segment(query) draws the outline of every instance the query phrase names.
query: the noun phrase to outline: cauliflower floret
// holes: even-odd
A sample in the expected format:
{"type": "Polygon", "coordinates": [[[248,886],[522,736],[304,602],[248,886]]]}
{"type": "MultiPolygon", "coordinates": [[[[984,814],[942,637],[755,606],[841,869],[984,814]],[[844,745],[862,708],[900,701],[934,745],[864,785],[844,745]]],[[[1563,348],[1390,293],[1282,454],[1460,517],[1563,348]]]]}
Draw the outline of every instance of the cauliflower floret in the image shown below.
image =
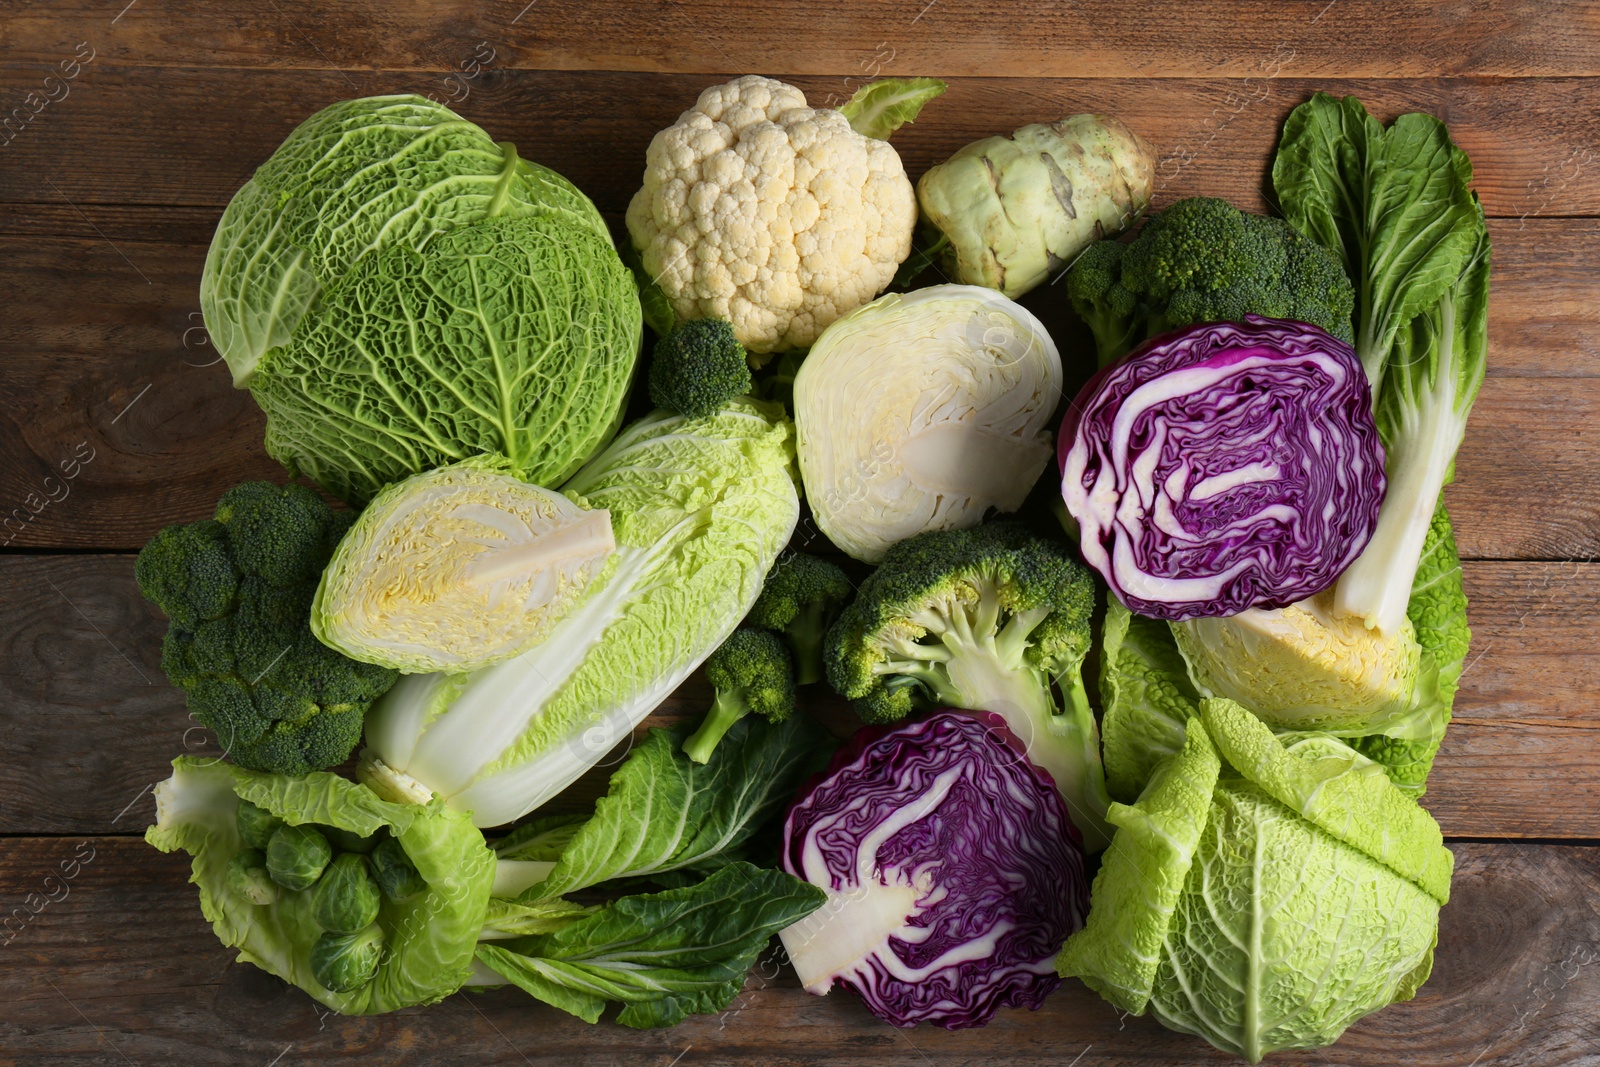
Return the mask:
{"type": "Polygon", "coordinates": [[[682,320],[715,317],[729,319],[741,344],[755,354],[808,347],[829,323],[875,298],[910,252],[917,213],[915,194],[897,153],[888,143],[858,134],[839,111],[809,108],[801,90],[772,78],[746,76],[706,90],[674,125],[657,133],[648,149],[644,185],[628,206],[627,227],[644,263],[682,320]]]}

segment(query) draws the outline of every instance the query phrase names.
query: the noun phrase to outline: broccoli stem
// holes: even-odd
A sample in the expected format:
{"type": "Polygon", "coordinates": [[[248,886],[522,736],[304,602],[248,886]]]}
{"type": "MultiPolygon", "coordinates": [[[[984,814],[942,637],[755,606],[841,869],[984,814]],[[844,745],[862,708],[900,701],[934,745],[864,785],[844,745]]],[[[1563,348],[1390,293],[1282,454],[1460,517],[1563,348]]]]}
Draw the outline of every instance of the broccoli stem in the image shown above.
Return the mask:
{"type": "Polygon", "coordinates": [[[711,708],[698,728],[683,744],[682,750],[694,763],[705,764],[716,746],[731,727],[750,712],[750,708],[741,691],[718,691],[711,708]]]}
{"type": "Polygon", "coordinates": [[[784,631],[794,659],[796,685],[806,685],[820,681],[823,677],[823,645],[827,607],[821,600],[806,605],[784,631]]]}
{"type": "MultiPolygon", "coordinates": [[[[1098,732],[1081,678],[1075,670],[1054,680],[1026,659],[1031,631],[1049,615],[1049,611],[1018,611],[1000,628],[1001,607],[992,592],[984,589],[971,611],[950,610],[938,635],[943,646],[941,659],[919,656],[884,666],[889,670],[918,678],[939,703],[952,707],[988,711],[998,715],[1024,745],[1030,761],[1052,776],[1089,853],[1107,848],[1113,831],[1104,820],[1110,801],[1099,754],[1098,732]],[[1059,713],[1051,682],[1059,684],[1066,698],[1066,710],[1059,713]]],[[[917,650],[930,653],[939,646],[916,645],[917,650]]]]}

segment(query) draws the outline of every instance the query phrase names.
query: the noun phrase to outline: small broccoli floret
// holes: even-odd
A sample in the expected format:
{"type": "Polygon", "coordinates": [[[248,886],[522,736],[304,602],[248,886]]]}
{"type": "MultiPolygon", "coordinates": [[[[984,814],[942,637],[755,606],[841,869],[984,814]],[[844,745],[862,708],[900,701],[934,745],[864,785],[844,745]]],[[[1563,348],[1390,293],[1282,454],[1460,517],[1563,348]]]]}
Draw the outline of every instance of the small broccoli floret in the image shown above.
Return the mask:
{"type": "Polygon", "coordinates": [[[365,709],[398,679],[394,670],[353,661],[317,641],[309,627],[310,609],[321,573],[351,518],[332,511],[314,491],[299,485],[280,487],[260,482],[238,486],[222,496],[214,519],[162,529],[139,554],[135,574],[143,594],[167,614],[171,623],[163,642],[162,665],[172,683],[182,689],[194,718],[213,731],[233,762],[250,769],[296,775],[342,763],[359,740],[365,709]]]}
{"type": "Polygon", "coordinates": [[[782,633],[788,642],[793,657],[796,685],[810,684],[822,679],[822,646],[825,633],[853,592],[853,587],[842,570],[830,562],[806,553],[791,551],[781,555],[768,575],[761,593],[746,619],[746,624],[782,633]]]}
{"type": "Polygon", "coordinates": [[[1146,338],[1191,324],[1243,320],[1246,314],[1311,323],[1346,341],[1352,340],[1353,289],[1336,256],[1279,219],[1244,214],[1218,198],[1182,199],[1147,222],[1136,239],[1124,247],[1108,241],[1093,246],[1080,257],[1068,274],[1068,293],[1076,311],[1094,333],[1102,367],[1115,360],[1146,338]]]}
{"type": "Polygon", "coordinates": [[[775,724],[788,720],[795,708],[795,685],[792,657],[783,640],[770,631],[740,627],[705,661],[706,676],[715,688],[715,698],[700,727],[683,742],[683,751],[694,762],[705,764],[718,742],[736,722],[753,712],[775,724]]]}
{"type": "Polygon", "coordinates": [[[1096,729],[1080,669],[1091,642],[1090,625],[1095,599],[1093,580],[1064,545],[1035,537],[1019,524],[994,523],[969,530],[926,532],[894,546],[826,635],[825,663],[829,680],[867,722],[893,722],[920,708],[950,707],[989,711],[1001,715],[1026,748],[1030,761],[1053,776],[1091,852],[1105,847],[1111,835],[1103,820],[1108,806],[1096,729]]]}
{"type": "Polygon", "coordinates": [[[1122,283],[1148,301],[1163,301],[1177,291],[1185,288],[1209,291],[1230,287],[1251,276],[1254,268],[1248,254],[1254,249],[1245,241],[1247,230],[1243,214],[1222,199],[1192,198],[1178,201],[1161,214],[1152,218],[1128,247],[1122,262],[1122,283]]]}
{"type": "Polygon", "coordinates": [[[752,380],[746,351],[737,341],[730,323],[721,319],[702,319],[685,322],[655,345],[648,381],[649,394],[654,404],[693,418],[712,416],[735,398],[750,391],[752,380]]]}
{"type": "Polygon", "coordinates": [[[1138,314],[1138,299],[1120,282],[1120,271],[1125,245],[1107,240],[1090,245],[1076,260],[1066,278],[1067,293],[1077,314],[1090,328],[1096,340],[1100,364],[1105,365],[1127,351],[1142,335],[1142,321],[1138,314]]]}

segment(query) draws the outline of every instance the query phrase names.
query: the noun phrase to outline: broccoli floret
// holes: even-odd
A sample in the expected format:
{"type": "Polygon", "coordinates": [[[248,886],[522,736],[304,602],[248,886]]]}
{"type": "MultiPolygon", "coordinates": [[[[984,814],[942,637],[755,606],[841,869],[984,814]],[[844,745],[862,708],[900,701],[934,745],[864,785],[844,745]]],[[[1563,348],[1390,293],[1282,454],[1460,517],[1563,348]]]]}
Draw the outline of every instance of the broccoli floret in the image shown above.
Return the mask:
{"type": "Polygon", "coordinates": [[[705,764],[716,745],[736,722],[753,712],[776,724],[789,718],[795,707],[795,684],[792,657],[785,643],[775,633],[741,626],[706,660],[705,671],[716,692],[712,706],[696,731],[683,742],[683,751],[694,762],[705,764]]]}
{"type": "Polygon", "coordinates": [[[854,590],[845,573],[838,566],[810,554],[793,551],[781,555],[767,576],[761,593],[746,619],[746,624],[783,633],[794,659],[794,670],[797,686],[810,684],[822,679],[822,646],[825,633],[854,590]]]}
{"type": "Polygon", "coordinates": [[[1090,622],[1095,602],[1094,582],[1066,546],[1036,537],[1018,524],[994,523],[969,530],[926,532],[894,546],[826,635],[825,664],[829,680],[841,694],[854,700],[858,714],[867,722],[896,722],[916,709],[940,706],[990,711],[1003,717],[1035,765],[1052,775],[1089,850],[1105,848],[1111,834],[1103,822],[1108,805],[1096,728],[1080,669],[1091,644],[1090,622]]]}
{"type": "Polygon", "coordinates": [[[211,730],[234,762],[251,769],[295,775],[336,765],[346,759],[359,739],[365,710],[398,679],[394,670],[351,660],[316,640],[309,627],[311,606],[322,571],[353,516],[332,511],[310,487],[257,482],[234,487],[219,500],[214,519],[162,529],[139,554],[135,575],[143,594],[166,613],[171,623],[163,642],[162,665],[172,683],[185,691],[187,704],[196,719],[211,730]]]}
{"type": "Polygon", "coordinates": [[[1068,294],[1076,311],[1094,333],[1102,367],[1120,357],[1145,338],[1196,323],[1244,320],[1246,314],[1311,323],[1346,341],[1353,340],[1354,290],[1336,256],[1279,219],[1244,214],[1219,198],[1182,199],[1147,222],[1135,240],[1125,246],[1106,241],[1089,247],[1068,274],[1068,294]]]}
{"type": "Polygon", "coordinates": [[[656,344],[648,379],[649,394],[654,404],[693,418],[712,416],[734,398],[749,392],[752,382],[747,353],[736,339],[731,324],[723,319],[700,319],[684,323],[656,344]]]}
{"type": "Polygon", "coordinates": [[[1121,262],[1125,251],[1125,245],[1107,240],[1090,245],[1075,261],[1066,278],[1067,293],[1077,314],[1091,329],[1096,340],[1100,364],[1106,365],[1128,350],[1142,335],[1142,322],[1138,315],[1138,299],[1120,281],[1121,262]]]}

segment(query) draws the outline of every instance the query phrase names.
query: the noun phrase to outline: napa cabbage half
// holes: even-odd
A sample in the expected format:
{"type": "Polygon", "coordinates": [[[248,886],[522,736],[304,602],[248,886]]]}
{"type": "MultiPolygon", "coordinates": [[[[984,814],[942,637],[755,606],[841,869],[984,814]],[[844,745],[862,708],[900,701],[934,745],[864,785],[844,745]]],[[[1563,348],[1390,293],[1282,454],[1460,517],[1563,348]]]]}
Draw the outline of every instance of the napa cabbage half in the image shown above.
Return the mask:
{"type": "Polygon", "coordinates": [[[799,515],[791,425],[778,408],[740,399],[715,416],[695,420],[658,411],[627,429],[563,488],[575,501],[610,513],[617,550],[582,602],[537,645],[513,659],[469,674],[407,675],[370,713],[361,776],[384,796],[423,802],[436,793],[483,827],[504,824],[540,806],[604,756],[725,640],[752,605],[779,550],[787,543],[799,515]]]}

